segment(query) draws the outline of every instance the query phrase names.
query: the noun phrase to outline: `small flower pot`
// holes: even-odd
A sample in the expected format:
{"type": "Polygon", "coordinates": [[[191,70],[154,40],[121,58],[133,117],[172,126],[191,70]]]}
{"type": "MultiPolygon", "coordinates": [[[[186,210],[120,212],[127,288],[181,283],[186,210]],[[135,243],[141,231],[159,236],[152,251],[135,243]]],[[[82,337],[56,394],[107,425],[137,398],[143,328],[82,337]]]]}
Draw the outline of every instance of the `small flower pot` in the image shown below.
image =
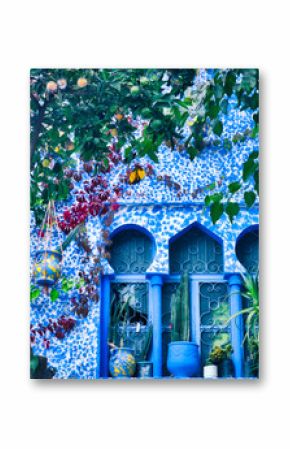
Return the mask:
{"type": "Polygon", "coordinates": [[[61,252],[54,250],[41,250],[36,252],[36,261],[34,269],[34,275],[36,283],[41,286],[51,286],[55,284],[59,278],[61,273],[61,262],[62,256],[61,252]]]}
{"type": "Polygon", "coordinates": [[[153,377],[153,362],[143,361],[141,362],[137,362],[136,369],[136,377],[141,378],[149,378],[153,377]]]}
{"type": "Polygon", "coordinates": [[[111,376],[114,378],[129,378],[134,376],[136,368],[136,363],[134,355],[134,350],[125,346],[124,348],[117,348],[111,349],[110,354],[109,368],[111,376]]]}
{"type": "Polygon", "coordinates": [[[215,365],[207,365],[203,367],[203,377],[209,379],[214,379],[218,378],[218,367],[215,365]]]}
{"type": "Polygon", "coordinates": [[[174,377],[181,378],[194,377],[198,376],[199,370],[199,362],[198,345],[191,342],[181,341],[177,341],[169,343],[168,348],[167,367],[169,371],[174,377]]]}

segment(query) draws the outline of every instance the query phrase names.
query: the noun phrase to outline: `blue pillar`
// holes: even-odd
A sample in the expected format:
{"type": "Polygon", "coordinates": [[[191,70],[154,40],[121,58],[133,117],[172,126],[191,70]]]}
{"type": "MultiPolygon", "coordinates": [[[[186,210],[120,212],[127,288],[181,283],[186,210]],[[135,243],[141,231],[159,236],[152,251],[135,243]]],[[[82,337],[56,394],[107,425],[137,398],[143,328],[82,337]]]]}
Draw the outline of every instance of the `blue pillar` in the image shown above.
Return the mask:
{"type": "Polygon", "coordinates": [[[152,298],[151,296],[153,315],[153,349],[152,353],[153,365],[153,371],[154,377],[162,377],[162,288],[163,280],[161,275],[152,275],[150,280],[151,286],[152,298]]]}
{"type": "Polygon", "coordinates": [[[109,336],[109,331],[110,309],[110,275],[105,275],[102,277],[101,288],[100,321],[100,348],[99,350],[101,355],[100,360],[100,375],[103,379],[109,376],[108,368],[109,354],[108,340],[109,336]]]}
{"type": "MultiPolygon", "coordinates": [[[[244,316],[240,315],[231,320],[231,330],[233,353],[232,359],[234,364],[236,377],[244,377],[244,369],[243,365],[244,359],[244,351],[243,342],[244,334],[243,317],[244,316]]],[[[232,274],[228,277],[229,289],[230,306],[230,310],[231,316],[242,310],[242,306],[241,287],[242,281],[240,275],[236,274],[232,274]]]]}

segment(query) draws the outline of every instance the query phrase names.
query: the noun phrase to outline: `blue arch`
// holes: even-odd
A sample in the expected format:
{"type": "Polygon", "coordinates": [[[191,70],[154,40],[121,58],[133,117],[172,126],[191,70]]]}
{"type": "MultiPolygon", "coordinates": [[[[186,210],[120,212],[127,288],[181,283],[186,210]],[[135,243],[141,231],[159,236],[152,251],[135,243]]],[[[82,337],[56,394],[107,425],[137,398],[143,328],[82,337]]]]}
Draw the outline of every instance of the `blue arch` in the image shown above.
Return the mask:
{"type": "Polygon", "coordinates": [[[237,258],[247,271],[251,272],[255,272],[258,270],[259,260],[259,225],[255,224],[247,227],[240,233],[236,240],[235,251],[237,258]]]}
{"type": "Polygon", "coordinates": [[[113,230],[110,236],[113,243],[112,245],[111,258],[110,264],[114,271],[116,272],[132,274],[145,270],[146,271],[153,262],[156,252],[156,243],[154,237],[147,229],[135,224],[125,224],[113,230]],[[144,239],[144,250],[146,247],[146,254],[144,261],[138,257],[139,261],[139,266],[135,257],[130,261],[131,249],[131,241],[134,246],[134,239],[136,243],[136,236],[137,238],[137,242],[142,235],[144,239]],[[123,259],[119,258],[119,262],[122,260],[121,264],[116,265],[118,258],[117,254],[114,255],[114,243],[118,249],[120,244],[119,237],[121,238],[121,245],[125,251],[123,259]],[[123,242],[122,241],[122,234],[128,234],[123,242]],[[138,264],[135,266],[130,266],[134,263],[138,264]],[[133,239],[130,241],[130,237],[133,239]]]}
{"type": "Polygon", "coordinates": [[[210,230],[198,222],[196,221],[180,231],[176,234],[170,238],[169,243],[170,244],[192,229],[194,228],[198,229],[220,244],[223,245],[223,241],[221,237],[214,233],[210,230]]]}
{"type": "Polygon", "coordinates": [[[179,273],[185,270],[189,271],[189,273],[221,273],[224,269],[224,264],[223,243],[222,239],[196,221],[178,233],[169,240],[169,261],[170,273],[179,273]],[[196,247],[193,253],[193,245],[196,247]]]}
{"type": "Polygon", "coordinates": [[[254,231],[258,231],[259,233],[259,225],[257,224],[253,224],[255,225],[251,225],[244,229],[238,236],[236,240],[236,246],[241,238],[242,238],[247,234],[254,231]]]}
{"type": "Polygon", "coordinates": [[[128,230],[135,230],[139,232],[144,234],[149,237],[153,244],[154,250],[156,249],[156,244],[154,236],[145,228],[139,225],[134,224],[132,223],[128,223],[130,224],[125,224],[118,227],[111,232],[110,236],[111,240],[113,238],[120,233],[121,233],[128,230]]]}

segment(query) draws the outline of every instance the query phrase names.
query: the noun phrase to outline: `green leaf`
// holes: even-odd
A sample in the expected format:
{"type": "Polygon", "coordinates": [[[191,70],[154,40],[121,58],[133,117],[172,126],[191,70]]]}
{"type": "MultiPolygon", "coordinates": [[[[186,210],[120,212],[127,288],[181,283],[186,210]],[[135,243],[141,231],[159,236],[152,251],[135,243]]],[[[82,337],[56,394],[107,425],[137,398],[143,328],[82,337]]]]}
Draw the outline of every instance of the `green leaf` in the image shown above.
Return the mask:
{"type": "Polygon", "coordinates": [[[221,135],[223,131],[223,124],[220,120],[216,121],[213,127],[213,131],[216,135],[221,136],[221,135]]]}
{"type": "Polygon", "coordinates": [[[259,152],[255,150],[256,151],[254,151],[249,155],[249,159],[257,159],[259,155],[259,152]]]}
{"type": "Polygon", "coordinates": [[[209,206],[211,202],[211,197],[208,195],[206,196],[204,201],[206,206],[209,206]]]}
{"type": "Polygon", "coordinates": [[[208,114],[211,119],[215,119],[218,115],[219,111],[219,105],[212,101],[210,101],[208,107],[208,114]]]}
{"type": "Polygon", "coordinates": [[[191,160],[193,160],[198,154],[199,153],[197,149],[191,146],[187,148],[187,151],[189,155],[191,160]]]}
{"type": "Polygon", "coordinates": [[[241,184],[238,182],[232,182],[234,183],[230,183],[228,186],[228,190],[229,188],[230,193],[232,193],[232,194],[236,192],[241,188],[241,184]]]}
{"type": "Polygon", "coordinates": [[[50,298],[52,302],[54,302],[58,299],[59,295],[59,291],[55,289],[52,289],[50,293],[50,298]]]}
{"type": "Polygon", "coordinates": [[[247,206],[249,209],[254,203],[256,198],[256,194],[252,191],[248,191],[244,193],[244,199],[247,206]]]}
{"type": "Polygon", "coordinates": [[[233,218],[239,213],[240,209],[238,203],[234,202],[228,202],[226,206],[226,210],[225,208],[227,215],[228,215],[231,222],[231,223],[233,222],[233,218]]]}
{"type": "Polygon", "coordinates": [[[40,294],[40,290],[39,288],[31,287],[30,294],[30,300],[32,301],[38,298],[40,294]]]}
{"type": "Polygon", "coordinates": [[[222,113],[227,114],[228,110],[228,101],[225,97],[221,102],[220,105],[220,109],[222,113]]]}
{"type": "Polygon", "coordinates": [[[254,187],[258,194],[259,194],[259,170],[257,169],[254,174],[254,179],[255,183],[254,187]]]}
{"type": "Polygon", "coordinates": [[[229,96],[232,94],[234,85],[235,85],[236,81],[236,77],[235,73],[231,70],[230,69],[226,76],[225,83],[225,91],[228,96],[229,96]]]}
{"type": "Polygon", "coordinates": [[[256,170],[258,166],[258,164],[251,158],[249,158],[243,165],[243,180],[246,181],[256,170]]]}
{"type": "Polygon", "coordinates": [[[211,201],[214,202],[220,202],[223,198],[223,194],[221,193],[216,193],[212,195],[211,196],[211,201]]]}
{"type": "Polygon", "coordinates": [[[33,355],[32,355],[30,359],[30,369],[35,372],[39,364],[39,358],[37,356],[33,355]]]}
{"type": "Polygon", "coordinates": [[[224,207],[222,203],[218,202],[215,202],[211,204],[210,209],[210,214],[213,224],[215,224],[219,219],[222,215],[224,211],[224,207]]]}

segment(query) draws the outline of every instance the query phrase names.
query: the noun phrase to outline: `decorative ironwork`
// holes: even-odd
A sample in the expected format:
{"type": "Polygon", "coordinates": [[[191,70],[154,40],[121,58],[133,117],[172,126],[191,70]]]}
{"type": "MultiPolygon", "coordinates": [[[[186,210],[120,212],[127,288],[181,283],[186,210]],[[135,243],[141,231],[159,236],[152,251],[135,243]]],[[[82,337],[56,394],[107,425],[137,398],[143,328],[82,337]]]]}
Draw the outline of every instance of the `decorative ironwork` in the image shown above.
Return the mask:
{"type": "Polygon", "coordinates": [[[134,229],[128,229],[119,233],[112,238],[111,257],[110,263],[116,274],[117,273],[122,274],[126,273],[135,274],[145,273],[147,269],[153,261],[154,253],[153,243],[148,235],[134,229]]]}
{"type": "Polygon", "coordinates": [[[152,326],[148,318],[148,283],[113,283],[111,285],[111,322],[117,307],[121,305],[122,312],[117,323],[110,327],[110,339],[116,346],[120,346],[121,340],[124,347],[129,347],[135,351],[135,357],[136,361],[140,361],[144,360],[149,345],[152,332],[152,326]]]}
{"type": "Polygon", "coordinates": [[[238,240],[237,244],[236,249],[237,258],[246,269],[249,273],[255,273],[258,271],[259,261],[259,232],[257,229],[248,232],[238,240]]]}
{"type": "Polygon", "coordinates": [[[177,273],[182,273],[186,271],[191,274],[206,273],[219,273],[223,271],[223,252],[222,245],[197,227],[192,227],[192,228],[179,237],[170,244],[170,272],[174,274],[177,273]]]}
{"type": "Polygon", "coordinates": [[[211,351],[214,346],[226,344],[230,343],[231,336],[230,333],[230,325],[225,326],[227,321],[230,316],[230,307],[227,282],[205,282],[200,284],[200,322],[201,344],[201,361],[203,366],[205,364],[211,351]]]}

